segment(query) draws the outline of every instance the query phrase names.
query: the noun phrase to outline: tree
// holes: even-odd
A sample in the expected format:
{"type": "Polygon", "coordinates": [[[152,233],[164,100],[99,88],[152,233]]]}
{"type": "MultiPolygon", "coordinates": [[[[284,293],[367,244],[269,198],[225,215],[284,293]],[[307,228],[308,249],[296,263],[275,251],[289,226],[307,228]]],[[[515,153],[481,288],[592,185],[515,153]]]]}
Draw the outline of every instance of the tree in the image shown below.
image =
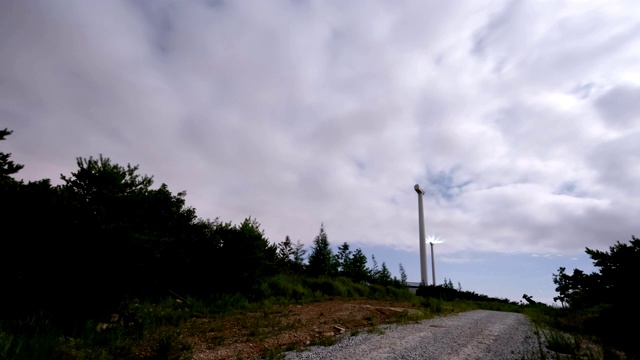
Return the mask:
{"type": "Polygon", "coordinates": [[[216,274],[217,282],[222,288],[231,292],[246,292],[266,278],[275,273],[276,246],[270,244],[260,227],[259,223],[254,219],[249,217],[238,226],[232,226],[227,228],[218,235],[222,238],[221,260],[218,264],[221,272],[216,274]]]}
{"type": "MultiPolygon", "coordinates": [[[[92,157],[86,158],[77,158],[76,161],[79,169],[68,177],[62,175],[60,176],[64,183],[65,190],[75,197],[77,201],[93,205],[99,204],[99,206],[112,205],[116,199],[121,199],[127,195],[131,195],[148,191],[153,183],[153,178],[149,176],[135,174],[140,167],[127,164],[126,168],[116,164],[112,164],[110,159],[101,155],[96,160],[92,157]]],[[[98,209],[93,209],[93,215],[98,215],[98,209]]]]}
{"type": "Polygon", "coordinates": [[[618,345],[626,352],[627,358],[640,358],[640,345],[634,333],[619,325],[623,323],[637,323],[640,319],[640,312],[636,304],[636,289],[637,277],[640,272],[640,239],[633,236],[629,243],[617,242],[606,251],[602,251],[586,248],[586,252],[591,258],[595,267],[599,268],[598,272],[587,274],[576,268],[571,275],[566,273],[566,268],[561,267],[557,274],[553,274],[553,281],[559,294],[555,299],[568,304],[572,310],[581,311],[586,309],[598,312],[594,328],[599,331],[605,342],[618,345]]]}
{"type": "Polygon", "coordinates": [[[0,318],[8,319],[4,316],[26,316],[35,310],[44,311],[54,304],[50,299],[60,298],[64,291],[56,286],[63,278],[69,283],[68,276],[74,272],[63,271],[75,249],[67,246],[68,231],[66,231],[64,213],[61,208],[57,189],[52,187],[48,179],[25,183],[8,178],[0,187],[0,221],[2,232],[0,236],[0,270],[5,296],[0,297],[0,318]]]}
{"type": "Polygon", "coordinates": [[[368,260],[360,248],[359,248],[354,251],[350,261],[349,261],[345,270],[345,276],[351,279],[355,282],[361,283],[369,280],[370,276],[370,272],[367,268],[367,264],[368,260]]]}
{"type": "Polygon", "coordinates": [[[400,262],[399,266],[400,276],[400,281],[402,286],[407,286],[407,276],[404,268],[402,264],[400,262]]]}
{"type": "Polygon", "coordinates": [[[288,267],[290,262],[292,259],[294,252],[293,245],[288,235],[283,242],[277,244],[277,259],[279,264],[283,267],[288,267]]]}
{"type": "Polygon", "coordinates": [[[554,302],[560,301],[561,303],[562,308],[565,308],[566,300],[566,298],[562,296],[557,296],[553,298],[554,302]]]}
{"type": "Polygon", "coordinates": [[[305,250],[299,240],[294,245],[288,236],[286,236],[284,241],[278,244],[277,245],[277,260],[281,271],[301,272],[304,267],[304,258],[305,250]]]}
{"type": "MultiPolygon", "coordinates": [[[[16,165],[10,159],[11,154],[0,152],[0,220],[2,235],[2,241],[0,241],[0,271],[3,275],[6,290],[9,294],[13,290],[17,289],[18,285],[24,277],[23,268],[20,264],[23,256],[26,258],[25,250],[29,247],[21,247],[29,237],[25,239],[16,236],[16,233],[24,233],[34,228],[31,222],[28,227],[23,222],[24,220],[23,211],[36,204],[26,203],[23,192],[24,188],[21,183],[17,182],[10,176],[18,172],[22,167],[22,165],[16,165]],[[28,207],[23,208],[24,204],[28,207]]],[[[9,135],[13,132],[6,129],[0,131],[0,141],[4,140],[9,135]]]]}
{"type": "Polygon", "coordinates": [[[450,289],[454,289],[454,287],[453,283],[451,279],[444,278],[444,282],[442,286],[445,288],[450,289]]]}
{"type": "Polygon", "coordinates": [[[618,242],[609,248],[609,251],[602,251],[586,248],[586,253],[590,256],[593,261],[594,266],[600,268],[599,273],[597,277],[596,290],[601,291],[605,294],[609,303],[623,305],[628,305],[635,304],[635,300],[634,296],[635,290],[631,285],[637,282],[640,271],[640,240],[633,235],[629,244],[618,242]]]}
{"type": "Polygon", "coordinates": [[[347,273],[352,256],[352,253],[349,246],[347,242],[345,242],[338,248],[338,252],[335,257],[335,260],[338,266],[339,273],[344,276],[347,273]]]}
{"type": "Polygon", "coordinates": [[[376,282],[379,274],[380,270],[378,266],[378,263],[376,259],[374,254],[373,253],[371,257],[372,265],[369,271],[370,277],[370,279],[372,282],[376,282]]]}
{"type": "Polygon", "coordinates": [[[185,206],[185,191],[175,195],[170,192],[167,185],[163,183],[158,189],[152,189],[153,180],[151,176],[137,174],[138,166],[122,166],[101,155],[97,158],[76,158],[78,169],[69,176],[61,175],[64,184],[59,187],[68,229],[62,237],[75,254],[64,263],[72,269],[84,269],[82,274],[87,277],[88,285],[82,295],[90,298],[97,297],[104,305],[118,303],[125,295],[151,295],[166,294],[169,288],[182,285],[185,274],[182,267],[178,267],[183,258],[183,246],[187,245],[186,239],[196,218],[194,209],[185,206]]]}
{"type": "MultiPolygon", "coordinates": [[[[72,327],[83,323],[90,317],[114,310],[125,297],[154,298],[176,292],[182,294],[211,296],[235,292],[251,295],[255,285],[274,273],[277,247],[268,241],[256,220],[248,217],[240,225],[197,219],[194,209],[185,205],[186,192],[173,194],[165,183],[154,190],[152,177],[137,174],[138,166],[121,166],[102,156],[95,158],[77,158],[78,169],[69,175],[61,175],[62,185],[52,186],[48,179],[26,183],[10,180],[0,186],[0,217],[3,221],[3,232],[0,244],[0,272],[3,277],[3,290],[12,296],[0,297],[0,318],[5,319],[28,316],[41,312],[55,321],[61,321],[72,327]]],[[[302,244],[292,245],[289,240],[287,255],[290,261],[302,267],[304,251],[302,244]]],[[[5,164],[5,169],[18,169],[5,164]]]]}
{"type": "Polygon", "coordinates": [[[122,167],[101,156],[97,158],[77,159],[78,169],[69,176],[60,175],[65,184],[53,187],[48,179],[27,183],[13,182],[11,196],[3,197],[2,216],[14,229],[0,250],[5,289],[14,295],[17,302],[12,309],[40,310],[70,321],[74,316],[83,317],[91,313],[100,312],[118,304],[127,293],[135,296],[157,294],[160,289],[166,294],[168,284],[180,281],[181,263],[175,260],[182,254],[179,244],[189,234],[195,214],[194,210],[185,206],[184,193],[172,194],[164,183],[159,189],[151,189],[152,177],[137,175],[137,166],[122,167]]]}
{"type": "Polygon", "coordinates": [[[326,234],[323,223],[321,225],[319,233],[314,240],[310,255],[308,261],[308,271],[313,276],[334,276],[337,272],[337,265],[326,234]]]}
{"type": "Polygon", "coordinates": [[[552,274],[559,301],[566,302],[570,307],[584,308],[594,306],[598,304],[608,304],[622,306],[633,299],[633,287],[629,285],[637,281],[636,277],[640,272],[640,240],[633,235],[629,244],[618,242],[609,248],[609,251],[602,251],[586,248],[586,252],[591,258],[599,271],[588,274],[578,269],[574,269],[572,275],[566,274],[566,268],[560,267],[557,274],[552,274]]]}
{"type": "Polygon", "coordinates": [[[601,295],[597,290],[599,281],[598,274],[594,273],[590,274],[586,274],[582,270],[574,269],[572,275],[566,274],[566,268],[560,266],[558,274],[552,274],[554,283],[556,286],[556,291],[560,294],[557,298],[562,304],[566,303],[570,306],[579,308],[592,306],[600,302],[601,295]]]}
{"type": "MultiPolygon", "coordinates": [[[[20,164],[15,164],[13,161],[9,160],[11,155],[10,153],[6,153],[0,152],[0,185],[12,178],[10,176],[20,171],[24,166],[20,164]]],[[[13,131],[10,131],[6,128],[0,131],[0,141],[5,140],[6,136],[7,136],[13,133],[13,131]]]]}
{"type": "Polygon", "coordinates": [[[369,274],[371,282],[378,283],[378,284],[387,285],[391,284],[392,280],[393,280],[390,272],[384,261],[379,269],[378,262],[373,254],[371,258],[372,260],[372,266],[370,270],[369,269],[369,274]]]}
{"type": "Polygon", "coordinates": [[[392,282],[392,278],[391,274],[386,265],[383,261],[380,271],[376,274],[376,276],[375,280],[380,284],[384,285],[388,285],[392,282]]]}
{"type": "Polygon", "coordinates": [[[296,244],[294,246],[293,261],[299,271],[303,270],[305,266],[304,263],[304,255],[306,254],[306,250],[304,249],[304,245],[299,241],[301,240],[297,240],[296,244]]]}

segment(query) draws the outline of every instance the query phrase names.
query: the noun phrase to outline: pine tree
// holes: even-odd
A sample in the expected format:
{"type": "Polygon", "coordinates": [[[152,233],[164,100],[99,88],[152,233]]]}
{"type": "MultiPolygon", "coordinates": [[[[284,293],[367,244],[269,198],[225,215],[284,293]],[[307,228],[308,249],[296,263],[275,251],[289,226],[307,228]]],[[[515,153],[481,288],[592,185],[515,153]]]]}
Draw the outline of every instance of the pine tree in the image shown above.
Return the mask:
{"type": "Polygon", "coordinates": [[[403,286],[407,286],[407,276],[404,268],[402,264],[400,262],[399,267],[399,268],[401,279],[400,277],[401,285],[403,286]]]}
{"type": "Polygon", "coordinates": [[[347,242],[345,242],[338,248],[338,252],[335,257],[339,270],[340,275],[346,275],[352,255],[350,248],[347,242]]]}
{"type": "Polygon", "coordinates": [[[392,280],[391,274],[386,265],[385,262],[383,262],[380,270],[377,274],[376,280],[379,284],[386,285],[390,284],[392,280]]]}
{"type": "Polygon", "coordinates": [[[377,282],[378,275],[380,270],[379,270],[377,261],[374,254],[372,254],[371,258],[372,262],[372,266],[370,270],[369,269],[370,278],[372,282],[377,282]]]}
{"type": "Polygon", "coordinates": [[[349,263],[347,268],[345,272],[345,276],[348,277],[354,281],[359,283],[368,281],[371,275],[369,270],[367,267],[368,258],[364,254],[361,249],[357,248],[354,252],[349,263]]]}
{"type": "Polygon", "coordinates": [[[279,271],[289,271],[298,272],[302,270],[305,264],[303,264],[305,251],[302,245],[298,239],[297,244],[293,244],[288,235],[285,240],[277,245],[277,252],[276,256],[278,265],[280,267],[279,271]]]}
{"type": "Polygon", "coordinates": [[[311,276],[334,276],[337,272],[337,268],[333,253],[330,246],[323,224],[321,224],[320,231],[314,240],[314,244],[309,257],[308,269],[311,276]]]}
{"type": "MultiPolygon", "coordinates": [[[[19,164],[15,164],[13,161],[9,160],[11,153],[4,153],[0,152],[0,183],[7,181],[12,178],[9,176],[14,174],[21,170],[24,166],[19,164]]],[[[13,132],[5,128],[4,130],[0,130],[0,141],[5,140],[5,137],[13,133],[13,132]]]]}
{"type": "Polygon", "coordinates": [[[297,240],[296,244],[294,245],[293,254],[293,261],[298,272],[305,268],[304,267],[304,255],[306,254],[306,250],[304,249],[304,245],[299,241],[301,240],[297,240]]]}
{"type": "Polygon", "coordinates": [[[277,260],[280,266],[287,267],[292,258],[294,251],[292,243],[288,235],[283,242],[277,244],[277,260]]]}

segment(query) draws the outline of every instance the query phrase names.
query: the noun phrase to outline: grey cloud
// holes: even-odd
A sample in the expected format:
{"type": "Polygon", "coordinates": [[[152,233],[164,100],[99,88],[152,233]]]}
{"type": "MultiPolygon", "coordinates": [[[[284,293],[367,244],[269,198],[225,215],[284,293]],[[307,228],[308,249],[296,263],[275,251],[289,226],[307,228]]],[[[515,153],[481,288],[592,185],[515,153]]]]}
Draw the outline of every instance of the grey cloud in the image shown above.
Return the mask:
{"type": "Polygon", "coordinates": [[[630,196],[634,198],[640,195],[637,185],[640,181],[640,170],[637,165],[640,161],[640,131],[635,131],[613,140],[604,142],[589,153],[589,160],[593,167],[597,172],[600,183],[608,188],[611,193],[626,198],[630,196]]]}
{"type": "Polygon", "coordinates": [[[624,86],[619,86],[610,90],[595,101],[595,105],[605,122],[616,129],[632,129],[640,126],[640,87],[624,86]]]}
{"type": "Polygon", "coordinates": [[[496,12],[488,18],[486,24],[475,32],[474,37],[473,45],[471,53],[482,58],[486,57],[488,52],[494,50],[495,44],[502,42],[509,33],[510,27],[518,23],[518,15],[523,9],[523,1],[513,0],[507,2],[496,12]]]}
{"type": "MultiPolygon", "coordinates": [[[[474,249],[479,241],[485,249],[500,251],[574,250],[581,243],[607,242],[632,226],[622,213],[637,214],[636,172],[626,165],[636,160],[636,135],[630,134],[635,87],[616,87],[595,102],[599,113],[625,122],[613,131],[600,121],[587,97],[567,105],[556,97],[579,84],[614,82],[622,68],[608,65],[627,64],[631,56],[623,48],[636,45],[627,35],[629,21],[599,36],[582,16],[574,16],[564,31],[557,18],[568,10],[530,2],[483,1],[465,4],[411,1],[400,4],[362,0],[351,2],[184,2],[156,1],[70,2],[54,7],[46,2],[3,2],[0,6],[0,107],[1,121],[16,132],[7,144],[17,160],[27,165],[22,174],[29,178],[54,177],[72,170],[74,157],[104,154],[119,162],[136,164],[175,191],[187,190],[187,201],[203,216],[238,221],[249,215],[258,218],[274,242],[288,235],[309,244],[323,221],[337,242],[356,240],[411,250],[415,247],[415,182],[428,186],[431,174],[431,190],[443,195],[426,197],[431,229],[450,240],[443,251],[474,249]],[[558,191],[568,184],[577,184],[575,193],[558,191]],[[475,40],[480,57],[468,56],[475,40]],[[617,225],[609,230],[599,217],[617,225]],[[494,73],[496,63],[504,66],[501,74],[494,73]],[[605,47],[616,33],[619,41],[605,47]],[[631,194],[626,201],[619,195],[622,191],[631,194]],[[569,64],[562,60],[576,53],[569,64]]],[[[607,13],[594,22],[608,28],[619,15],[607,13]]]]}
{"type": "Polygon", "coordinates": [[[503,82],[502,87],[509,86],[509,91],[517,91],[520,96],[529,96],[539,91],[545,91],[555,88],[574,88],[578,83],[607,81],[622,68],[635,68],[637,57],[632,49],[637,48],[639,44],[637,35],[638,31],[637,10],[625,6],[625,2],[621,1],[615,2],[617,6],[607,3],[594,2],[576,7],[566,3],[544,3],[528,1],[510,1],[489,17],[484,26],[475,33],[472,51],[482,61],[490,65],[495,77],[503,82]],[[519,84],[511,84],[512,80],[519,84]]]}

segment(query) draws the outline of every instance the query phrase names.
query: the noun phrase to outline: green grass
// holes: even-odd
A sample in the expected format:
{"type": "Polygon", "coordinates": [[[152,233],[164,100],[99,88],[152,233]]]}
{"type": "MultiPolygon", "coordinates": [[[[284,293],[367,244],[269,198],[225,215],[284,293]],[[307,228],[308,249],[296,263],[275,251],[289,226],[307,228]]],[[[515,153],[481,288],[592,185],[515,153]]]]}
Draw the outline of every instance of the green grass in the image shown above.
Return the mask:
{"type": "Polygon", "coordinates": [[[546,347],[550,350],[560,354],[565,354],[575,356],[579,354],[581,349],[581,343],[577,336],[572,335],[553,330],[549,330],[544,335],[546,342],[546,347]]]}
{"type": "Polygon", "coordinates": [[[338,338],[332,335],[323,335],[323,336],[316,338],[312,341],[311,341],[309,345],[312,346],[331,346],[337,343],[338,339],[338,338]]]}
{"type": "Polygon", "coordinates": [[[366,330],[366,332],[370,334],[383,335],[384,333],[384,331],[378,326],[371,326],[373,327],[368,327],[366,330]]]}
{"type": "Polygon", "coordinates": [[[26,319],[0,323],[0,359],[90,359],[101,360],[130,358],[137,347],[144,345],[156,349],[155,359],[189,359],[193,346],[179,339],[176,328],[189,319],[192,314],[183,304],[170,298],[157,303],[132,301],[124,306],[117,315],[110,315],[101,321],[90,320],[85,323],[84,327],[65,333],[46,321],[31,317],[26,319]]]}
{"type": "Polygon", "coordinates": [[[538,304],[539,305],[520,305],[512,308],[508,307],[504,310],[523,313],[530,319],[534,326],[539,346],[538,353],[531,359],[548,359],[547,351],[554,355],[550,359],[573,359],[598,360],[603,359],[620,360],[625,358],[624,353],[610,346],[600,337],[590,332],[589,322],[595,317],[591,311],[575,311],[538,304]]]}
{"type": "Polygon", "coordinates": [[[262,359],[267,360],[280,360],[285,358],[285,351],[290,350],[288,349],[268,349],[262,354],[262,359]]]}

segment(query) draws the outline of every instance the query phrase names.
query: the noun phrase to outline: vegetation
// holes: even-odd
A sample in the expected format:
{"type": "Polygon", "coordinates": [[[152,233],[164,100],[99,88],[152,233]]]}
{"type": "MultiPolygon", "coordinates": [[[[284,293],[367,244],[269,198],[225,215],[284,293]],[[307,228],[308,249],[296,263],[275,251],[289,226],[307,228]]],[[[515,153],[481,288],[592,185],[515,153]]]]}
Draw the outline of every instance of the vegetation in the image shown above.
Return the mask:
{"type": "Polygon", "coordinates": [[[640,322],[640,311],[636,305],[636,298],[634,284],[640,271],[640,240],[633,235],[628,244],[617,242],[606,251],[593,250],[586,247],[586,252],[593,261],[594,266],[598,268],[597,272],[587,274],[580,270],[575,268],[570,276],[564,267],[559,268],[558,273],[553,274],[553,281],[559,294],[555,299],[561,303],[563,309],[558,309],[554,322],[563,330],[571,331],[597,338],[604,349],[618,349],[623,351],[630,360],[640,358],[640,345],[635,338],[635,332],[630,330],[625,324],[634,326],[640,322]]]}

